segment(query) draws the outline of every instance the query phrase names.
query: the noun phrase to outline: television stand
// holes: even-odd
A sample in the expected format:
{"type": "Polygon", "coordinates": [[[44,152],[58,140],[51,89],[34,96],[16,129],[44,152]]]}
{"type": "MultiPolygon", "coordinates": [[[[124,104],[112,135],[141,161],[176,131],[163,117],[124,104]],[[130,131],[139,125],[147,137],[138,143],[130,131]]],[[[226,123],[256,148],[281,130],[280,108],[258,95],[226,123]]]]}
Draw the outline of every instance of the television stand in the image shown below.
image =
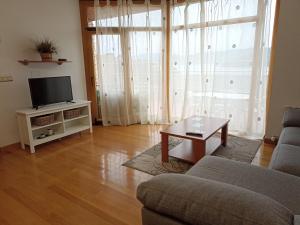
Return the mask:
{"type": "Polygon", "coordinates": [[[20,140],[22,149],[25,149],[25,145],[30,146],[30,152],[35,154],[35,146],[55,140],[59,139],[66,136],[77,133],[87,130],[92,134],[92,125],[91,112],[90,101],[85,101],[81,100],[71,104],[67,103],[52,105],[43,107],[38,110],[30,108],[17,111],[17,118],[19,129],[20,140]],[[35,120],[37,117],[49,115],[54,115],[54,121],[46,125],[41,126],[35,125],[35,120]],[[71,118],[65,118],[65,111],[76,109],[80,112],[78,116],[71,118]],[[49,135],[49,130],[52,130],[53,134],[49,135]]]}

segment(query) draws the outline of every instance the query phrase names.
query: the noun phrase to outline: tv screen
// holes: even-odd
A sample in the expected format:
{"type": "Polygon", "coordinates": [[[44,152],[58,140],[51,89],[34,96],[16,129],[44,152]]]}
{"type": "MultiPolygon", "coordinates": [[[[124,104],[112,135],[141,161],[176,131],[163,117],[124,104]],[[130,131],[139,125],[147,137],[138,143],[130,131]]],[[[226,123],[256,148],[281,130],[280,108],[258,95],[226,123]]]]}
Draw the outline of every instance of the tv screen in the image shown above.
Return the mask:
{"type": "Polygon", "coordinates": [[[65,102],[69,102],[73,100],[71,81],[71,80],[70,76],[63,76],[59,77],[35,78],[28,79],[30,88],[32,103],[33,107],[36,108],[39,106],[56,103],[65,102]]]}

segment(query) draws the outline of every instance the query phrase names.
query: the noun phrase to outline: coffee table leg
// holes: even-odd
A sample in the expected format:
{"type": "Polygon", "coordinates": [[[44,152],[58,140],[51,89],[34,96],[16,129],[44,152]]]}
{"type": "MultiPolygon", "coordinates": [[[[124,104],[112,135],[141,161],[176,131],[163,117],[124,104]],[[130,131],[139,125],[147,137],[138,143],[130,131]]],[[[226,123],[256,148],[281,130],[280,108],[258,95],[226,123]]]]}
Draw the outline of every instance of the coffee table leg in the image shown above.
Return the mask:
{"type": "Polygon", "coordinates": [[[222,127],[221,134],[221,142],[224,147],[227,145],[228,128],[228,122],[226,125],[222,127]]]}
{"type": "Polygon", "coordinates": [[[206,149],[206,145],[205,141],[199,141],[193,140],[192,143],[193,152],[195,157],[195,162],[196,162],[201,159],[201,158],[205,156],[206,149]]]}
{"type": "Polygon", "coordinates": [[[162,162],[168,162],[169,158],[168,151],[168,136],[170,135],[165,134],[161,134],[161,149],[162,147],[161,151],[162,149],[161,155],[162,153],[162,162]]]}

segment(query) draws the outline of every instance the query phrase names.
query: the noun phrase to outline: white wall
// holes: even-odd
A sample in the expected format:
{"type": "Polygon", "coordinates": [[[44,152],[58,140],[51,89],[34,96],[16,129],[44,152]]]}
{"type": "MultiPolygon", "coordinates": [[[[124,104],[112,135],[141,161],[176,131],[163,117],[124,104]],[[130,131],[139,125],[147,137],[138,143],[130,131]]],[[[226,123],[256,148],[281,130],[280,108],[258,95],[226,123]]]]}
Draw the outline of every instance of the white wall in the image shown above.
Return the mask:
{"type": "Polygon", "coordinates": [[[72,80],[74,99],[86,99],[83,55],[82,48],[79,5],[79,0],[28,0],[24,1],[18,0],[0,0],[0,75],[13,75],[14,82],[0,83],[0,147],[14,143],[19,141],[15,112],[18,109],[31,106],[30,94],[27,79],[31,77],[70,75],[72,80]],[[55,64],[52,65],[40,64],[25,66],[17,62],[17,60],[24,59],[40,59],[39,55],[34,50],[33,40],[45,37],[47,37],[55,41],[59,49],[59,54],[53,57],[62,58],[67,58],[73,62],[59,66],[55,64]]]}
{"type": "Polygon", "coordinates": [[[281,122],[285,106],[300,106],[300,27],[299,23],[300,19],[300,0],[281,0],[281,4],[279,20],[279,27],[277,39],[277,44],[275,47],[276,51],[272,87],[270,106],[270,112],[268,116],[268,124],[266,132],[266,137],[277,136],[279,135],[282,128],[281,122]]]}

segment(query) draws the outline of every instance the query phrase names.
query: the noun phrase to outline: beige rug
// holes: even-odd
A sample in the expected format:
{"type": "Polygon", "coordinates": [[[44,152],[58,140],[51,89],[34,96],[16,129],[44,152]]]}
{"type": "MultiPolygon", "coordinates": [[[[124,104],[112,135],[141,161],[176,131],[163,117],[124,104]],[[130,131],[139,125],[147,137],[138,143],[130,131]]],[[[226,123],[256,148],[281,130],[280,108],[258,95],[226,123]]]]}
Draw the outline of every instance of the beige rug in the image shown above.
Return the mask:
{"type": "MultiPolygon", "coordinates": [[[[169,162],[163,163],[161,161],[161,142],[148,149],[143,152],[132,159],[124,163],[123,166],[129,167],[152,175],[156,175],[164,173],[185,173],[192,165],[188,163],[178,159],[171,157],[169,158],[169,162]]],[[[261,140],[251,140],[239,137],[228,135],[228,143],[226,147],[220,146],[212,155],[226,158],[247,163],[251,163],[255,156],[262,142],[261,140]]],[[[171,149],[182,142],[182,139],[174,137],[169,137],[169,149],[171,149]]]]}

